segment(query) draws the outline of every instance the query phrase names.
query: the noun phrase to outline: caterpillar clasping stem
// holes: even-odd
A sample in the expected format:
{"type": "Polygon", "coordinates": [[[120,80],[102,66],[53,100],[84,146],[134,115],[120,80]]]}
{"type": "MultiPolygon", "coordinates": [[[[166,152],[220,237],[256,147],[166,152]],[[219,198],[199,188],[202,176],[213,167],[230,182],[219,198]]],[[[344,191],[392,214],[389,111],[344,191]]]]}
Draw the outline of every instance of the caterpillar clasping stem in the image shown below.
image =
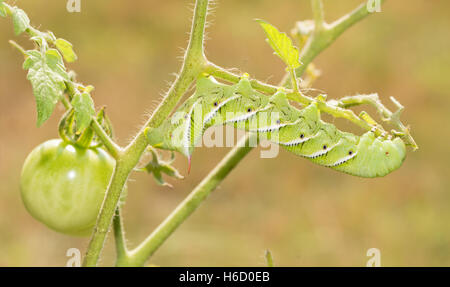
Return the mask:
{"type": "Polygon", "coordinates": [[[202,137],[195,136],[195,130],[200,128],[203,134],[209,127],[228,124],[236,128],[252,132],[251,121],[256,120],[258,124],[257,134],[263,136],[293,153],[308,159],[318,164],[357,176],[368,177],[374,177],[383,176],[400,167],[406,154],[405,145],[401,138],[387,139],[389,134],[371,117],[364,111],[358,116],[352,110],[327,104],[325,94],[321,94],[317,98],[306,101],[303,108],[299,109],[289,103],[293,96],[299,96],[298,92],[287,94],[281,90],[269,97],[253,89],[248,78],[242,78],[240,82],[234,85],[227,85],[217,82],[213,77],[197,79],[197,90],[175,113],[186,115],[179,120],[169,118],[158,128],[147,133],[150,141],[160,138],[164,139],[161,148],[182,153],[188,160],[188,174],[190,174],[193,148],[202,137]],[[322,121],[320,117],[321,111],[328,113],[336,117],[342,117],[355,123],[369,131],[361,136],[339,130],[335,125],[322,121]],[[196,106],[202,107],[200,116],[194,112],[196,106]],[[273,112],[282,118],[272,119],[273,112]],[[225,105],[215,104],[226,101],[225,105]]]}

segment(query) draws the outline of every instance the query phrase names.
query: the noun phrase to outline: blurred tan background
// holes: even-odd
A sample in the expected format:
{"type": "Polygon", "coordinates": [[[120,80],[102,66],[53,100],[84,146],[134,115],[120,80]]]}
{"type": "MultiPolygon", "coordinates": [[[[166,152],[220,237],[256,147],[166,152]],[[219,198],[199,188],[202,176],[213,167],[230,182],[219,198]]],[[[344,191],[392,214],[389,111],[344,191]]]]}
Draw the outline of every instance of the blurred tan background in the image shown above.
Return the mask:
{"type": "MultiPolygon", "coordinates": [[[[380,249],[382,266],[450,266],[450,151],[449,146],[450,78],[450,1],[412,1],[387,1],[382,12],[371,16],[348,31],[315,61],[324,74],[313,86],[326,92],[333,98],[360,93],[378,92],[383,102],[390,106],[389,96],[395,96],[406,108],[402,119],[410,125],[420,150],[409,153],[404,165],[397,171],[381,179],[363,179],[346,175],[318,166],[284,151],[275,159],[259,159],[259,150],[253,151],[194,214],[173,235],[155,254],[150,263],[166,266],[265,266],[264,251],[270,248],[277,266],[366,266],[366,251],[373,247],[380,249]]],[[[97,106],[106,105],[120,143],[126,144],[159,100],[180,65],[181,48],[185,47],[191,18],[192,0],[148,1],[82,1],[82,13],[68,14],[65,1],[21,0],[16,3],[28,12],[33,24],[43,29],[48,29],[74,43],[79,60],[69,67],[77,71],[80,81],[96,86],[94,97],[97,106]]],[[[24,36],[14,37],[10,19],[0,18],[0,266],[64,266],[67,260],[66,249],[75,247],[84,251],[88,238],[73,238],[55,233],[31,218],[22,205],[18,188],[21,166],[28,153],[39,143],[58,136],[56,125],[63,110],[60,106],[48,122],[38,129],[36,125],[36,113],[30,85],[21,66],[24,58],[7,43],[12,38],[30,48],[24,36]]],[[[276,25],[280,30],[289,31],[297,20],[311,18],[309,1],[219,0],[213,15],[209,17],[207,56],[224,67],[237,67],[255,77],[276,84],[283,76],[283,64],[272,53],[259,26],[251,19],[262,18],[276,25]]],[[[159,224],[208,172],[229,149],[202,149],[195,151],[191,174],[183,181],[168,180],[175,186],[172,190],[157,186],[151,176],[133,173],[129,186],[129,196],[124,212],[129,243],[134,246],[159,224]]],[[[362,0],[325,1],[326,18],[331,21],[356,7],[362,0]]],[[[102,265],[111,265],[114,259],[113,241],[110,235],[102,261],[102,265]]],[[[176,166],[186,174],[187,160],[178,155],[176,166]]]]}

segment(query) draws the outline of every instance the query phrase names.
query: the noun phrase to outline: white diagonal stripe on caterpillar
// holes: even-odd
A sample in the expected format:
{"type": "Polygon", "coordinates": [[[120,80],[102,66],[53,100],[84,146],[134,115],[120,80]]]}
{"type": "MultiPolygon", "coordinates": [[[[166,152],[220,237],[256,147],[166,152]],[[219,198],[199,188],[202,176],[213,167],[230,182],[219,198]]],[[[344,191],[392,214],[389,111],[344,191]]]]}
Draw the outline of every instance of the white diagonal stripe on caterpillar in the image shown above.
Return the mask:
{"type": "Polygon", "coordinates": [[[195,101],[190,110],[187,116],[186,120],[186,124],[183,138],[185,142],[184,146],[186,154],[189,154],[189,149],[191,144],[192,120],[192,115],[195,108],[198,102],[198,101],[199,100],[195,101]]]}
{"type": "Polygon", "coordinates": [[[316,134],[310,137],[301,138],[297,139],[287,142],[274,142],[282,146],[286,146],[290,147],[299,145],[312,139],[318,136],[318,133],[316,133],[316,134]]]}
{"type": "Polygon", "coordinates": [[[211,120],[212,120],[219,110],[224,106],[231,101],[232,101],[240,97],[239,95],[234,95],[236,96],[233,96],[228,99],[227,99],[221,103],[212,111],[206,115],[204,121],[203,120],[203,125],[205,125],[211,120]]]}
{"type": "Polygon", "coordinates": [[[328,165],[326,165],[324,166],[331,167],[335,167],[341,165],[355,157],[358,153],[359,152],[356,152],[352,153],[352,154],[345,157],[337,161],[332,164],[328,165]]]}
{"type": "Polygon", "coordinates": [[[261,133],[268,132],[276,131],[282,128],[283,127],[290,125],[286,123],[282,123],[284,124],[279,124],[271,126],[261,128],[253,129],[249,129],[250,132],[257,132],[261,133]]]}
{"type": "Polygon", "coordinates": [[[340,144],[341,141],[339,141],[339,142],[332,146],[325,149],[321,150],[309,155],[301,155],[306,158],[312,159],[325,155],[333,149],[340,144]]]}
{"type": "Polygon", "coordinates": [[[254,111],[249,113],[248,113],[233,119],[228,120],[228,118],[225,122],[226,124],[231,123],[236,123],[248,120],[254,116],[261,111],[254,111]]]}

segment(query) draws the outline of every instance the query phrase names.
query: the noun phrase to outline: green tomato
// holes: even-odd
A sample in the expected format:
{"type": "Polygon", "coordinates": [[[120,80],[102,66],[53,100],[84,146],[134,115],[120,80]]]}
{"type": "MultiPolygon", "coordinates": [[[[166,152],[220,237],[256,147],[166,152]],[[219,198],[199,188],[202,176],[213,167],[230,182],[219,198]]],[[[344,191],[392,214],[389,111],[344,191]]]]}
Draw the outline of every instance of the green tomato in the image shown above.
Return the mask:
{"type": "Polygon", "coordinates": [[[42,143],[31,152],[24,163],[21,176],[21,194],[25,207],[34,218],[56,231],[70,235],[83,236],[89,235],[93,228],[115,165],[115,160],[101,148],[91,149],[84,149],[58,139],[54,139],[42,143]]]}

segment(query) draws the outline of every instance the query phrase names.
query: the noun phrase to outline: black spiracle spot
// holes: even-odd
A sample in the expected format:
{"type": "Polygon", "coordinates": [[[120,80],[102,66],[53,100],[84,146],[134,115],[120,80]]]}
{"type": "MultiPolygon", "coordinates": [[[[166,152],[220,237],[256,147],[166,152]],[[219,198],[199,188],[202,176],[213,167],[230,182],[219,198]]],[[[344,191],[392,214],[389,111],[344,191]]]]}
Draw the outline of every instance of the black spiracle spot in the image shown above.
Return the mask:
{"type": "Polygon", "coordinates": [[[214,102],[214,106],[217,107],[218,106],[218,102],[214,102]]]}
{"type": "Polygon", "coordinates": [[[250,113],[252,110],[252,108],[248,108],[247,111],[248,112],[250,113]]]}
{"type": "Polygon", "coordinates": [[[327,149],[327,145],[323,145],[323,149],[326,150],[327,149]]]}
{"type": "Polygon", "coordinates": [[[300,134],[300,138],[303,139],[304,138],[304,134],[300,134]]]}
{"type": "Polygon", "coordinates": [[[349,151],[348,154],[351,155],[353,154],[353,151],[349,151]]]}

